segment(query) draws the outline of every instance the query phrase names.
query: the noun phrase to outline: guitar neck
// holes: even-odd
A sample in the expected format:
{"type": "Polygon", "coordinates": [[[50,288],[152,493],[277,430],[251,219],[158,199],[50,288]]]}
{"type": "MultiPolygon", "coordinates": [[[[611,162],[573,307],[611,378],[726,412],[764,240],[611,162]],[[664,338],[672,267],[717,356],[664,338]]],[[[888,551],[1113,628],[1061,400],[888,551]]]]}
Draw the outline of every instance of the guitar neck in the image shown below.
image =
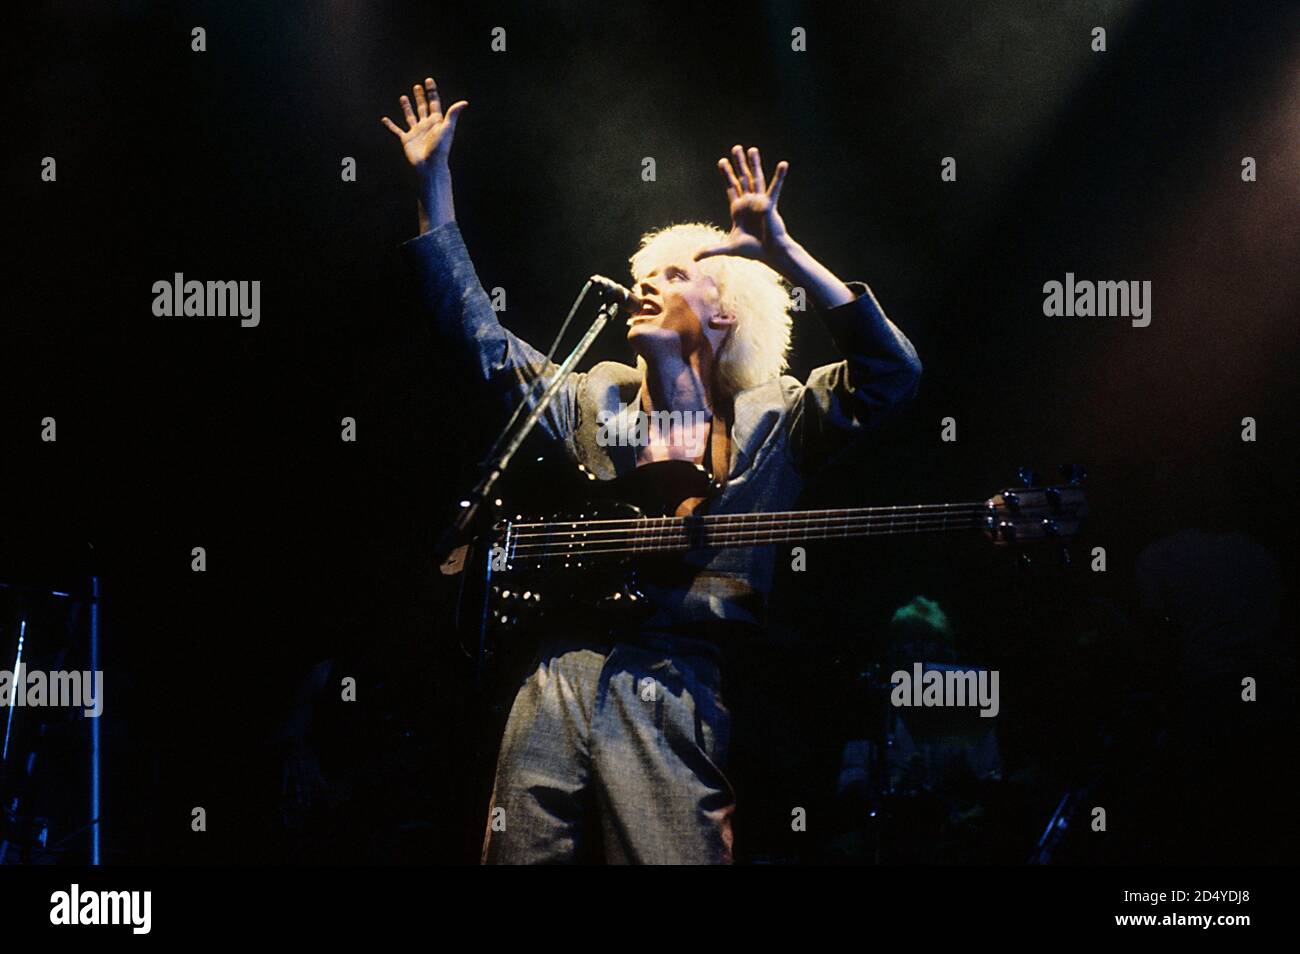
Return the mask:
{"type": "Polygon", "coordinates": [[[704,516],[699,518],[681,518],[691,549],[757,545],[797,541],[811,541],[919,533],[930,533],[974,529],[982,526],[986,508],[985,502],[941,504],[704,516]]]}
{"type": "Polygon", "coordinates": [[[511,557],[529,559],[674,552],[756,546],[779,543],[921,533],[939,533],[983,528],[988,511],[988,501],[961,503],[755,513],[515,524],[505,542],[511,557]]]}

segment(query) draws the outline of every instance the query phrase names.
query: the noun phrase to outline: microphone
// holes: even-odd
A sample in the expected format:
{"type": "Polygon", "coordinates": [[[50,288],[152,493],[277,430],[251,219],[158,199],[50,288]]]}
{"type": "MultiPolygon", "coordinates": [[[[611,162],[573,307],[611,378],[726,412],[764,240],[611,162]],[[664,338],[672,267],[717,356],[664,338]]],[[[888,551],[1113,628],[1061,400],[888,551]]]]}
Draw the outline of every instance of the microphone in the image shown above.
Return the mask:
{"type": "Polygon", "coordinates": [[[599,275],[592,275],[589,280],[602,297],[616,301],[620,310],[630,314],[639,310],[643,302],[627,288],[609,279],[599,275]]]}

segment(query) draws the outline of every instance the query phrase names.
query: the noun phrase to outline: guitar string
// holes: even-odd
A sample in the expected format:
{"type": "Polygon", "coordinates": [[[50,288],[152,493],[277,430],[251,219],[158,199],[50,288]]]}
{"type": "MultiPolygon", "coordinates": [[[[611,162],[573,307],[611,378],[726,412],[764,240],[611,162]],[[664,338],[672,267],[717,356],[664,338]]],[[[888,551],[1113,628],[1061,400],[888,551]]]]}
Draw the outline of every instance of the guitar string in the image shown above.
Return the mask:
{"type": "MultiPolygon", "coordinates": [[[[814,515],[825,515],[830,518],[839,515],[883,516],[900,513],[969,508],[987,508],[989,501],[907,505],[810,511],[770,511],[734,514],[706,514],[693,518],[702,521],[739,521],[758,517],[784,519],[789,518],[801,519],[814,515]]],[[[690,518],[682,517],[630,517],[582,521],[584,525],[636,524],[657,521],[671,523],[690,518]]],[[[515,529],[526,530],[565,525],[559,521],[537,521],[533,522],[518,522],[511,524],[515,529]]]]}
{"type": "Polygon", "coordinates": [[[837,520],[808,520],[749,526],[738,524],[708,526],[696,524],[687,524],[671,528],[661,525],[638,528],[614,528],[596,531],[559,531],[512,534],[512,542],[529,546],[545,545],[559,542],[579,544],[586,540],[596,543],[606,542],[612,539],[632,539],[653,540],[663,536],[700,536],[712,538],[761,533],[780,533],[814,529],[904,527],[935,520],[956,520],[971,521],[984,515],[982,511],[935,513],[904,518],[853,518],[837,520]]]}
{"type": "Polygon", "coordinates": [[[693,533],[685,529],[677,531],[670,537],[658,534],[629,535],[617,538],[604,538],[592,542],[552,540],[521,544],[514,539],[512,553],[522,557],[559,556],[570,555],[577,558],[583,555],[613,552],[653,552],[662,550],[709,549],[734,544],[781,542],[801,536],[816,539],[832,539],[838,536],[871,536],[944,529],[973,529],[981,526],[973,512],[953,521],[951,514],[937,514],[925,519],[912,520],[900,525],[896,522],[846,521],[834,526],[827,524],[815,527],[739,528],[705,534],[693,533]],[[818,531],[817,535],[809,535],[808,530],[818,531]]]}
{"type": "Polygon", "coordinates": [[[592,526],[593,522],[585,521],[570,524],[554,523],[543,525],[553,529],[539,530],[520,529],[524,525],[512,524],[510,528],[513,540],[548,542],[562,538],[568,540],[606,535],[652,536],[670,529],[675,532],[714,535],[718,534],[759,532],[822,526],[852,526],[882,524],[906,524],[920,520],[956,517],[974,517],[988,513],[982,505],[958,505],[942,509],[905,512],[792,512],[791,516],[773,520],[771,514],[734,515],[748,517],[754,522],[748,525],[742,520],[719,520],[706,517],[648,518],[620,522],[622,526],[592,526]]]}
{"type": "MultiPolygon", "coordinates": [[[[516,559],[565,559],[577,561],[587,557],[620,554],[641,554],[661,552],[679,552],[698,548],[688,541],[622,546],[616,545],[622,542],[610,540],[598,546],[566,551],[554,550],[548,547],[539,552],[516,554],[516,559]]],[[[956,526],[940,523],[921,526],[909,527],[906,532],[943,532],[961,529],[974,529],[976,525],[956,526]]],[[[713,549],[725,544],[755,544],[783,542],[775,539],[763,541],[739,538],[732,540],[712,542],[697,549],[713,549]]],[[[891,529],[855,533],[856,537],[895,535],[900,531],[891,529]]],[[[813,539],[831,539],[829,536],[813,539]]]]}
{"type": "Polygon", "coordinates": [[[759,534],[777,534],[808,530],[907,527],[935,520],[972,522],[986,514],[983,510],[937,512],[905,516],[878,516],[831,519],[805,519],[749,525],[731,523],[720,525],[705,525],[694,523],[673,525],[658,523],[641,527],[611,528],[587,531],[573,529],[540,532],[512,533],[512,543],[524,546],[542,546],[557,543],[577,545],[587,541],[601,543],[617,540],[640,540],[651,542],[663,537],[706,537],[710,539],[759,534]]]}

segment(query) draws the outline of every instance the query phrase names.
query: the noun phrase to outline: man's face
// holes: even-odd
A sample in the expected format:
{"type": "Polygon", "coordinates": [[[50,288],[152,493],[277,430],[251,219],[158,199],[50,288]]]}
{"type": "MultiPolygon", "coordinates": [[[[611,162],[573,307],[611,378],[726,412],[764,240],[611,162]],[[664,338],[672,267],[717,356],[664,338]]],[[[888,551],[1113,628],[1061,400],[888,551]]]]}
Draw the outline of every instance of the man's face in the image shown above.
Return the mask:
{"type": "Polygon", "coordinates": [[[675,349],[685,356],[707,346],[715,355],[730,329],[730,320],[718,316],[718,289],[712,277],[704,274],[697,263],[689,261],[674,261],[649,271],[633,286],[633,292],[644,301],[641,309],[630,317],[627,338],[634,350],[648,360],[667,348],[675,349]]]}

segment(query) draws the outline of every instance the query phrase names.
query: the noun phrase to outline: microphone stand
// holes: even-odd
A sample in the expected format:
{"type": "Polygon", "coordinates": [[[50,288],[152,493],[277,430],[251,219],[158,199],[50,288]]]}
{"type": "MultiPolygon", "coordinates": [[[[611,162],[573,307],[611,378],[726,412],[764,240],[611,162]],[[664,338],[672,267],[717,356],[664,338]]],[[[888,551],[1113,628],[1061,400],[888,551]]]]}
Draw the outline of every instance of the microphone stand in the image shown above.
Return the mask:
{"type": "MultiPolygon", "coordinates": [[[[514,455],[550,405],[574,368],[609,321],[617,314],[619,302],[600,285],[588,280],[575,300],[546,357],[549,364],[579,306],[593,288],[606,299],[593,322],[565,359],[559,364],[547,385],[526,415],[524,409],[532,399],[531,392],[521,400],[485,458],[478,481],[466,496],[461,499],[454,519],[442,533],[435,547],[436,564],[442,566],[456,548],[466,544],[472,527],[497,483],[509,467],[514,455]]],[[[478,608],[477,635],[472,684],[468,702],[470,733],[469,772],[467,779],[464,805],[466,816],[466,859],[477,862],[476,847],[482,845],[482,826],[485,816],[483,794],[479,789],[487,773],[485,762],[487,748],[482,740],[488,708],[483,686],[494,558],[493,548],[485,548],[476,567],[463,566],[462,572],[481,574],[481,601],[478,608]]]]}
{"type": "MultiPolygon", "coordinates": [[[[619,302],[611,298],[605,301],[591,325],[569,354],[558,366],[554,375],[527,415],[520,422],[520,414],[528,401],[527,397],[518,405],[485,459],[478,481],[468,494],[460,500],[456,516],[440,537],[435,547],[435,560],[439,565],[466,539],[470,527],[501,476],[506,472],[514,455],[552,402],[575,365],[583,356],[611,318],[617,314],[619,302]]],[[[589,280],[576,299],[547,356],[548,363],[578,307],[592,288],[601,289],[589,280]]]]}

